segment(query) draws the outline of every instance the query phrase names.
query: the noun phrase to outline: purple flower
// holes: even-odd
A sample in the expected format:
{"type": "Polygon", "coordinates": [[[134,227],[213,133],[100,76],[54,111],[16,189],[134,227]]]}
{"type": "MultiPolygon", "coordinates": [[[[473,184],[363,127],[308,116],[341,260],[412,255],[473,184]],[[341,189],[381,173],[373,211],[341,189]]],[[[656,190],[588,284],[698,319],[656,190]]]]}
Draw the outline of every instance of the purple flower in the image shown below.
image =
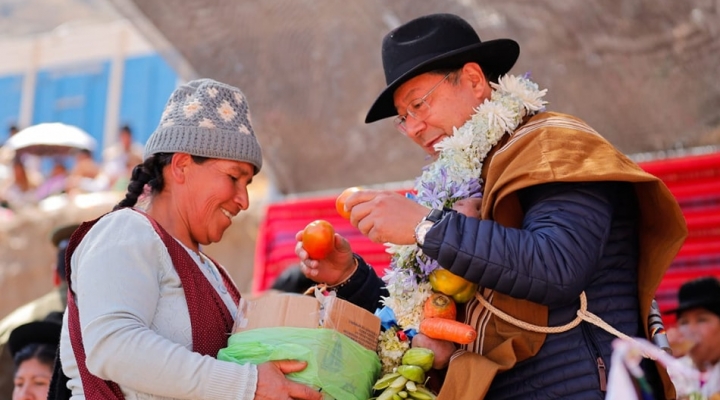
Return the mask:
{"type": "Polygon", "coordinates": [[[427,276],[433,271],[439,267],[439,265],[436,260],[434,260],[419,252],[416,256],[416,260],[421,271],[424,276],[427,276]]]}

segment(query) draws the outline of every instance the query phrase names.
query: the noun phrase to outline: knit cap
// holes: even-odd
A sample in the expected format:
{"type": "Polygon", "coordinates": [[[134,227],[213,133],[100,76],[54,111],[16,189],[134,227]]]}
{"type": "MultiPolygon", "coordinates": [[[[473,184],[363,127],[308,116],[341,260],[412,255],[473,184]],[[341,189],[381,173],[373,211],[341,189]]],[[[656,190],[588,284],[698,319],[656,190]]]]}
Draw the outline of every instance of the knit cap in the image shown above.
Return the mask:
{"type": "Polygon", "coordinates": [[[247,100],[239,89],[226,84],[209,79],[199,79],[180,86],[172,93],[163,113],[159,125],[147,141],[144,153],[144,160],[157,153],[165,153],[182,152],[197,156],[248,162],[254,166],[255,174],[261,169],[262,163],[261,149],[253,130],[247,100]]]}

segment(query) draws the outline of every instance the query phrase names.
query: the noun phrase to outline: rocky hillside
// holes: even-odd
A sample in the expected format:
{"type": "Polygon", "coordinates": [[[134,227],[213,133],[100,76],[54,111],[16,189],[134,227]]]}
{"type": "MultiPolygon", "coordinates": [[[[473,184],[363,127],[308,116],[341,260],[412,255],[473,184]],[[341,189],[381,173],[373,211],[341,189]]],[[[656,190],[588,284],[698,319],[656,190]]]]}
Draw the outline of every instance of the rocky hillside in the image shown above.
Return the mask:
{"type": "Polygon", "coordinates": [[[366,111],[384,85],[379,48],[384,33],[404,21],[431,12],[453,12],[466,18],[476,27],[482,39],[510,37],[519,41],[522,53],[513,73],[530,72],[539,85],[549,88],[550,109],[579,115],[627,154],[720,143],[720,0],[610,0],[604,1],[568,0],[516,0],[398,1],[186,0],[181,8],[172,0],[111,0],[118,10],[157,40],[158,33],[173,45],[181,57],[175,60],[187,62],[194,70],[186,75],[210,77],[237,85],[246,92],[273,179],[283,194],[409,179],[417,175],[424,156],[396,132],[388,120],[366,126],[363,122],[366,111]]]}

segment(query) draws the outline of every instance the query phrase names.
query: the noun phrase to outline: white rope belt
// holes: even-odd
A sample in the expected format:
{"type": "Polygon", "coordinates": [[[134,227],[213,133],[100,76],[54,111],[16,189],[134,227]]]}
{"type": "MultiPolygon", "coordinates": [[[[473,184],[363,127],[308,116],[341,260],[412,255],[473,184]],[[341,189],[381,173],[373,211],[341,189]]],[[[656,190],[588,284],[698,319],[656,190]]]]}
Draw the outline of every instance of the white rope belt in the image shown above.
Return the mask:
{"type": "MultiPolygon", "coordinates": [[[[511,316],[494,306],[482,296],[478,293],[475,294],[476,299],[495,316],[512,325],[528,331],[542,333],[560,333],[568,331],[580,324],[583,320],[597,326],[610,333],[622,339],[630,341],[636,340],[612,327],[596,315],[587,310],[587,298],[584,290],[580,295],[580,308],[577,312],[577,317],[569,323],[559,326],[552,327],[540,326],[528,323],[511,316]]],[[[645,358],[656,359],[644,353],[645,358]]]]}

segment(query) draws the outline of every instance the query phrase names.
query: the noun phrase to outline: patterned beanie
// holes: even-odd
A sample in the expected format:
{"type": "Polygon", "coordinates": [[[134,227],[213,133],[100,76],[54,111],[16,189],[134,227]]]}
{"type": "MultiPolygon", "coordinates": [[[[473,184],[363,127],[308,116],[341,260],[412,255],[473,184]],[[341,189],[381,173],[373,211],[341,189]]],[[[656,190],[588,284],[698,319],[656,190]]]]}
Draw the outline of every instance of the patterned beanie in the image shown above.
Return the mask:
{"type": "Polygon", "coordinates": [[[144,160],[157,153],[180,152],[198,156],[248,162],[254,166],[255,174],[261,169],[262,163],[261,149],[253,130],[248,105],[245,97],[239,89],[210,79],[202,79],[189,82],[179,87],[172,93],[163,113],[158,127],[147,141],[144,153],[144,160]]]}

